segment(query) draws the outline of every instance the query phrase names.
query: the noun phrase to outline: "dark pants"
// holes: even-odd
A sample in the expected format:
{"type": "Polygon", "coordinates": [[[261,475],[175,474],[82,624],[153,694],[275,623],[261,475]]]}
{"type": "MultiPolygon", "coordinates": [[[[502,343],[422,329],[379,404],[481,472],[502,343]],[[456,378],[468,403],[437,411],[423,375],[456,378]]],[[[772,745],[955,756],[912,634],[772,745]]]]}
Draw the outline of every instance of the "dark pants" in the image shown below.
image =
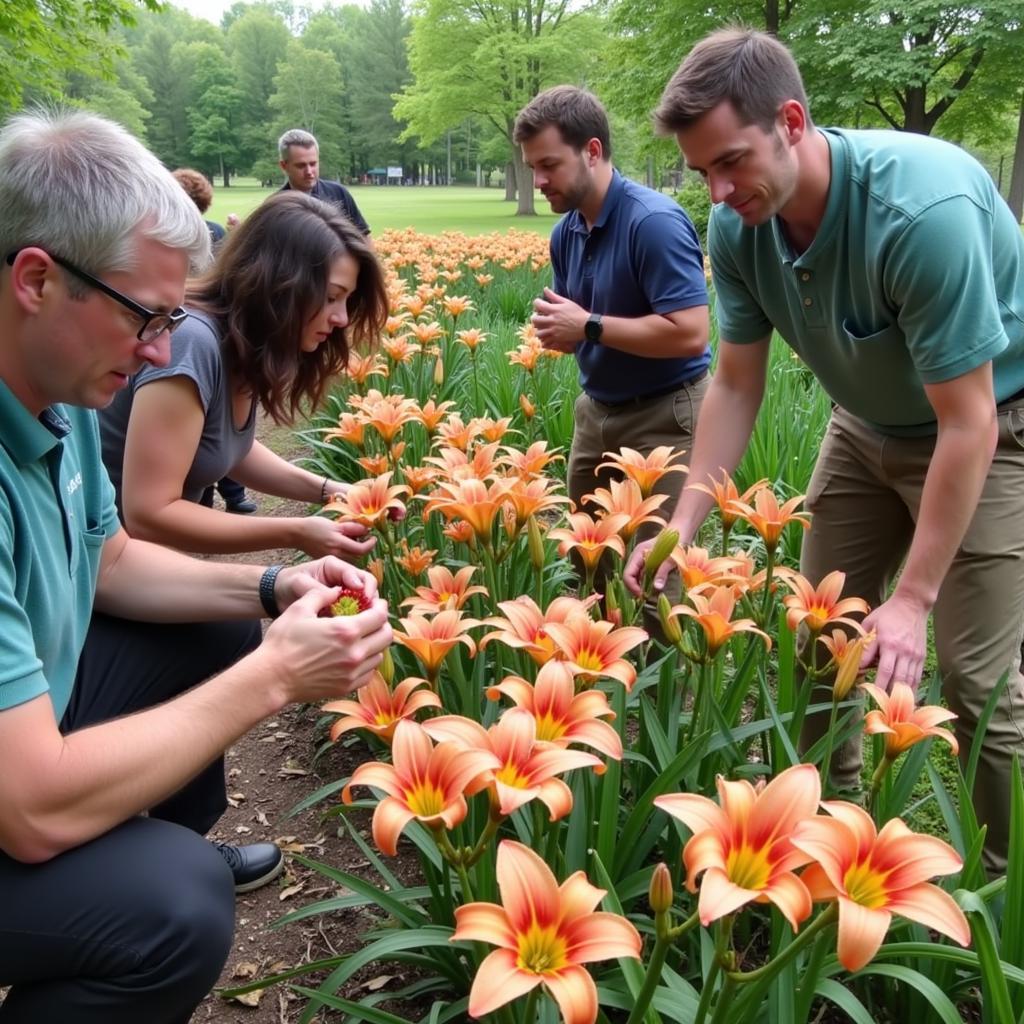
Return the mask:
{"type": "MultiPolygon", "coordinates": [[[[0,1009],[0,1023],[58,1021],[62,1024],[185,1024],[216,980],[230,950],[234,924],[233,878],[221,856],[201,835],[214,824],[226,805],[222,759],[218,759],[176,794],[151,810],[149,817],[136,817],[91,841],[41,864],[22,864],[0,853],[0,985],[13,985],[0,1009]]],[[[130,623],[96,614],[80,660],[73,698],[60,727],[66,733],[169,700],[224,668],[254,648],[261,638],[258,622],[166,626],[130,623]]]]}
{"type": "Polygon", "coordinates": [[[214,491],[218,491],[227,505],[235,504],[244,500],[246,496],[244,486],[236,481],[229,477],[224,477],[216,485],[212,485],[206,488],[200,500],[200,504],[207,507],[213,507],[214,491]]]}

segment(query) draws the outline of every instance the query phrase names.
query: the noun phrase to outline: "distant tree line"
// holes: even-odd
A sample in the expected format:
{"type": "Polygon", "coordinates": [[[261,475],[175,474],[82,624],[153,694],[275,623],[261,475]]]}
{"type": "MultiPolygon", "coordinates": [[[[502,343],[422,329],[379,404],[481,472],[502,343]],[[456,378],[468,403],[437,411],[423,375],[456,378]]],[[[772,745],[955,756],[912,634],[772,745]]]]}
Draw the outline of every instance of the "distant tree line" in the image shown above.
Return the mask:
{"type": "Polygon", "coordinates": [[[1024,10],[1019,0],[980,0],[972,5],[913,0],[840,3],[836,0],[740,0],[662,4],[641,0],[416,0],[373,0],[368,7],[330,6],[318,11],[284,0],[234,4],[218,27],[157,0],[4,0],[0,7],[0,111],[56,97],[106,113],[136,132],[169,166],[194,165],[226,185],[239,173],[277,182],[275,139],[288,127],[305,127],[320,139],[322,174],[350,180],[397,165],[411,181],[477,181],[478,169],[503,171],[508,199],[518,198],[520,213],[533,213],[533,189],[510,136],[515,114],[539,90],[562,81],[594,88],[611,109],[617,163],[655,183],[678,179],[679,159],[670,143],[652,138],[648,120],[663,85],[689,47],[712,28],[737,21],[774,32],[792,47],[805,74],[813,115],[817,123],[885,127],[941,136],[966,146],[987,164],[1020,220],[1024,201],[1024,10]]]}

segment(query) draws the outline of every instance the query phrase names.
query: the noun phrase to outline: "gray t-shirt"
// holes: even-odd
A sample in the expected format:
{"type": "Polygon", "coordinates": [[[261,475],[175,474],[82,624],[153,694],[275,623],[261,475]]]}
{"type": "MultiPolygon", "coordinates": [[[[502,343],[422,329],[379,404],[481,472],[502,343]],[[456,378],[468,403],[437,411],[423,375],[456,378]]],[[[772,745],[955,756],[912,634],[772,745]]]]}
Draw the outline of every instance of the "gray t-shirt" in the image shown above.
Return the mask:
{"type": "Polygon", "coordinates": [[[235,428],[229,384],[221,355],[221,340],[216,324],[206,315],[191,309],[189,318],[171,337],[170,363],[165,367],[146,366],[131,379],[130,383],[99,416],[104,461],[116,490],[118,509],[123,518],[121,489],[125,439],[135,391],[153,381],[176,377],[186,377],[196,383],[205,418],[199,445],[183,485],[182,497],[197,503],[206,488],[227,475],[250,451],[255,437],[255,402],[244,426],[235,428]]]}

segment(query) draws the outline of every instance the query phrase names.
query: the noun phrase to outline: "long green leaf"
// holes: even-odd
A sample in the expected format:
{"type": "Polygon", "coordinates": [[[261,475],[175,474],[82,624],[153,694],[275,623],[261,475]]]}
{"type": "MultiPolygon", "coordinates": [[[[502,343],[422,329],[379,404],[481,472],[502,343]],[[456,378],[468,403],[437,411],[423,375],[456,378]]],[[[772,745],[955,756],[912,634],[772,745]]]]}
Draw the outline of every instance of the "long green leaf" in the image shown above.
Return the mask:
{"type": "Polygon", "coordinates": [[[355,1002],[302,986],[292,985],[290,989],[308,997],[312,1004],[318,1004],[346,1012],[351,1020],[362,1020],[367,1021],[371,1024],[413,1024],[406,1018],[400,1017],[371,1006],[355,1002]]]}
{"type": "Polygon", "coordinates": [[[987,906],[975,893],[961,890],[953,895],[966,914],[970,926],[973,943],[980,964],[983,999],[983,1020],[988,1024],[1001,1024],[1005,1021],[1012,1021],[1014,1017],[1013,1007],[1002,966],[987,906]]]}
{"type": "MultiPolygon", "coordinates": [[[[1001,959],[1017,964],[1024,962],[1024,784],[1019,757],[1014,755],[1011,774],[1010,835],[1004,909],[1001,924],[1001,959]]],[[[1024,1014],[1024,991],[1017,990],[1013,994],[1014,1016],[1019,1017],[1024,1014]]]]}
{"type": "Polygon", "coordinates": [[[921,993],[929,1003],[937,1018],[945,1024],[963,1024],[961,1015],[955,1006],[946,995],[931,979],[917,971],[895,964],[872,963],[857,973],[857,978],[870,975],[888,977],[912,987],[921,993]]]}
{"type": "Polygon", "coordinates": [[[875,1024],[875,1020],[863,1005],[850,990],[841,984],[831,979],[821,979],[815,989],[816,993],[825,999],[831,1002],[844,1012],[855,1024],[875,1024]]]}
{"type": "Polygon", "coordinates": [[[965,782],[968,794],[973,794],[978,764],[983,747],[988,724],[1008,683],[1009,673],[1005,672],[1001,677],[989,695],[978,721],[968,758],[968,763],[965,775],[965,782]]]}

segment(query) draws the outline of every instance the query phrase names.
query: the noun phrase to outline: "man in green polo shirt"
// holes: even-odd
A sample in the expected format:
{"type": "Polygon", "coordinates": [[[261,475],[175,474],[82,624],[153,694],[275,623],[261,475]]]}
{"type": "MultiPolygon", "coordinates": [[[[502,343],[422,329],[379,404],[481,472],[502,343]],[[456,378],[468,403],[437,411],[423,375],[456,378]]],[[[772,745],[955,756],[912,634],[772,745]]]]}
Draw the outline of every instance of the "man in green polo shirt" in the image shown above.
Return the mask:
{"type": "MultiPolygon", "coordinates": [[[[1019,670],[1024,587],[1024,239],[989,176],[974,159],[948,143],[906,133],[820,129],[812,124],[800,74],[786,47],[764,33],[729,28],[710,35],[691,51],[665,89],[655,120],[662,132],[674,135],[688,164],[705,176],[715,206],[708,230],[720,333],[719,363],[699,419],[688,481],[706,484],[708,475],[735,468],[747,444],[764,391],[770,335],[774,329],[798,352],[837,404],[806,497],[814,521],[803,546],[801,571],[815,583],[836,568],[846,573],[846,592],[866,598],[875,609],[864,623],[878,635],[866,655],[884,689],[897,680],[916,685],[922,676],[929,613],[934,616],[936,646],[945,697],[956,714],[961,757],[966,759],[985,701],[1008,669],[1010,680],[985,735],[974,798],[979,820],[988,825],[986,860],[991,871],[1003,870],[1007,851],[1011,758],[1024,741],[1024,691],[1019,670]]],[[[688,485],[672,521],[684,540],[691,538],[710,508],[710,499],[688,485]]],[[[860,739],[840,751],[831,768],[838,789],[858,786],[860,739]]],[[[635,585],[641,551],[627,570],[635,585]]]]}
{"type": "Polygon", "coordinates": [[[9,986],[0,1014],[6,1021],[184,1024],[215,981],[231,946],[235,892],[263,884],[281,870],[281,853],[271,843],[247,847],[214,846],[201,837],[225,807],[222,752],[253,725],[293,701],[314,702],[348,692],[366,680],[391,638],[384,601],[351,618],[321,617],[344,584],[375,593],[371,576],[332,558],[289,569],[205,562],[130,538],[118,524],[111,485],[102,465],[95,415],[145,362],[167,363],[170,333],[182,322],[185,274],[209,258],[209,234],[195,206],[160,163],[124,130],[101,117],[80,113],[15,115],[0,131],[0,908],[0,987],[9,986]],[[259,643],[258,617],[281,614],[259,643]]]}

